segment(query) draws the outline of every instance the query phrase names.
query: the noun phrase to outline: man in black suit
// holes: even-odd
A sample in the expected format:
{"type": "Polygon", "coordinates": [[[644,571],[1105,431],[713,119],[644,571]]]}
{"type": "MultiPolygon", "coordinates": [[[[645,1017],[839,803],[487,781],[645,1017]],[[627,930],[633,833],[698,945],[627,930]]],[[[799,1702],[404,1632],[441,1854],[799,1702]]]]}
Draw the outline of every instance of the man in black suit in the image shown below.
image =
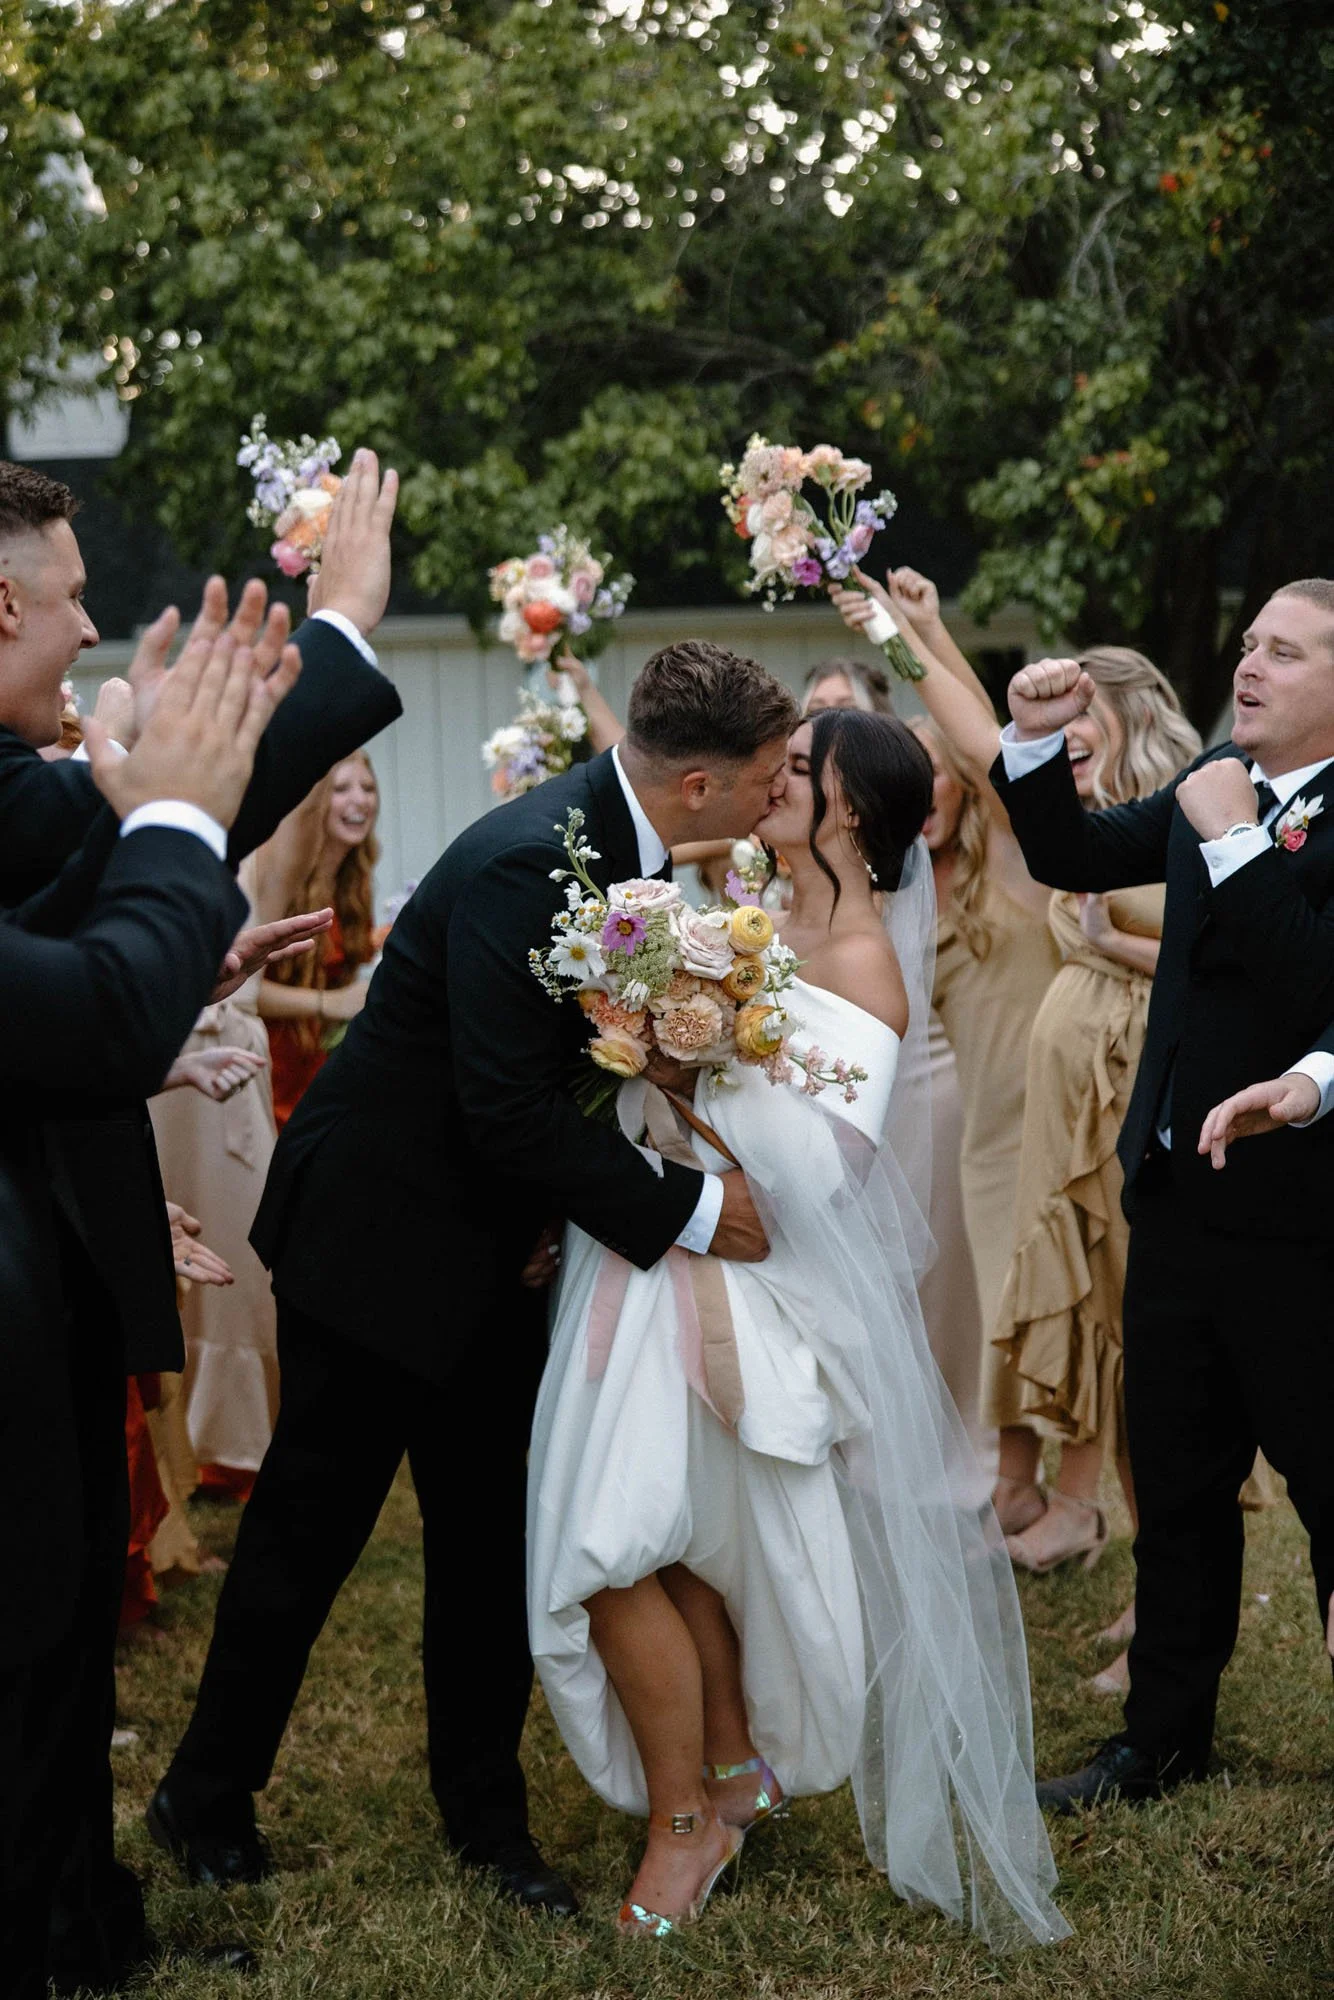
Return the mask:
{"type": "Polygon", "coordinates": [[[550,1000],[528,967],[565,898],[553,875],[566,861],[559,827],[580,811],[599,882],[664,873],[673,843],[746,833],[765,809],[795,715],[791,697],[755,664],[703,642],[681,642],[650,659],[633,689],[624,743],[481,819],[452,844],[398,917],[362,1013],[284,1131],[252,1238],[275,1276],[282,1397],[277,1428],[242,1523],[193,1720],[149,1812],[150,1829],[203,1881],[252,1880],[268,1869],[250,1794],[265,1786],[315,1638],[372,1528],[405,1450],[422,1507],[426,1572],[424,1652],[431,1780],[451,1845],[520,1902],[572,1913],[575,1899],[530,1841],[519,1745],[532,1682],[524,1599],[525,1458],[533,1400],[545,1355],[543,1298],[520,1281],[544,1222],[565,1215],[645,1269],[673,1246],[753,1259],[768,1251],[741,1174],[713,1181],[642,1153],[611,1128],[583,1117],[570,1090],[587,1036],[583,1013],[550,1000]]]}
{"type": "Polygon", "coordinates": [[[114,1642],[128,1536],[123,1351],[100,1322],[101,1287],[83,1246],[54,1197],[43,1134],[49,1082],[57,1077],[92,1103],[156,1089],[207,996],[246,906],[224,862],[226,831],[240,804],[262,727],[301,671],[297,649],[288,647],[268,681],[256,678],[250,653],[226,634],[187,653],[132,755],[119,762],[93,730],[96,779],[106,789],[119,830],[81,922],[68,940],[30,935],[13,921],[0,922],[0,994],[5,1030],[0,1050],[7,1109],[0,1130],[0,1513],[11,1547],[44,1555],[25,1592],[23,1617],[0,1628],[0,1980],[13,2000],[44,2000],[50,1971],[65,1989],[132,1960],[143,1943],[142,1912],[127,1876],[117,1883],[110,1858],[111,1802],[107,1755],[115,1694],[107,1666],[114,1642]],[[78,1838],[107,1842],[105,1950],[72,1967],[51,1961],[49,1936],[60,1878],[70,1870],[70,1812],[75,1799],[78,1838]],[[101,1792],[100,1826],[88,1812],[89,1796],[101,1792]],[[102,1416],[119,1408],[120,1433],[102,1416]]]}
{"type": "MultiPolygon", "coordinates": [[[[60,736],[61,679],[97,634],[82,607],[84,570],[72,524],[76,504],[68,489],[27,468],[0,463],[0,901],[31,937],[68,938],[85,922],[121,830],[87,763],[43,763],[37,751],[60,736]]],[[[183,1366],[171,1246],[151,1129],[142,1098],[69,1088],[58,1068],[42,1083],[40,1147],[78,1287],[66,1302],[86,1364],[75,1370],[81,1450],[102,1469],[123,1458],[124,1376],[183,1366]]],[[[231,865],[268,834],[331,764],[399,714],[401,705],[365,643],[387,600],[394,475],[381,484],[373,454],[358,453],[334,511],[313,615],[296,640],[303,678],[259,743],[225,851],[231,865]]],[[[58,1894],[58,1955],[69,1985],[100,1983],[136,1955],[143,1911],[136,1882],[113,1862],[105,1713],[112,1685],[114,1633],[92,1618],[85,1631],[89,1687],[100,1681],[104,1695],[75,1704],[84,1753],[66,1764],[86,1780],[46,1802],[63,1826],[65,1865],[58,1894]]],[[[288,635],[284,608],[265,614],[266,590],[249,584],[229,630],[231,644],[251,643],[258,675],[274,670],[288,635]]],[[[149,629],[131,672],[144,729],[180,667],[165,669],[178,618],[168,612],[149,629]]],[[[181,663],[203,657],[227,624],[226,585],[214,578],[181,663]]],[[[107,1534],[96,1545],[104,1581],[123,1574],[124,1553],[107,1534]]],[[[272,926],[240,946],[250,970],[263,961],[272,926]]],[[[178,825],[197,832],[198,815],[183,808],[178,825]]]]}
{"type": "Polygon", "coordinates": [[[1290,585],[1266,603],[1247,633],[1235,677],[1233,738],[1152,797],[1093,814],[1078,805],[1062,732],[1094,700],[1094,686],[1073,661],[1042,662],[1015,677],[995,780],[1034,876],[1061,888],[1098,892],[1166,879],[1165,927],[1140,1068],[1119,1145],[1131,1235],[1124,1310],[1126,1418],[1138,1504],[1136,1618],[1124,1728],[1082,1770],[1039,1786],[1041,1802],[1063,1812],[1113,1791],[1132,1800],[1155,1796],[1206,1769],[1220,1677],[1236,1641],[1244,1532],[1236,1496],[1259,1447],[1282,1474],[1309,1534],[1322,1626],[1334,1586],[1334,1356],[1327,1332],[1334,1253],[1328,1222],[1334,1197],[1334,1120],[1251,1146],[1218,1175],[1198,1142],[1209,1109],[1315,1042],[1334,1011],[1334,584],[1317,580],[1290,585]]]}

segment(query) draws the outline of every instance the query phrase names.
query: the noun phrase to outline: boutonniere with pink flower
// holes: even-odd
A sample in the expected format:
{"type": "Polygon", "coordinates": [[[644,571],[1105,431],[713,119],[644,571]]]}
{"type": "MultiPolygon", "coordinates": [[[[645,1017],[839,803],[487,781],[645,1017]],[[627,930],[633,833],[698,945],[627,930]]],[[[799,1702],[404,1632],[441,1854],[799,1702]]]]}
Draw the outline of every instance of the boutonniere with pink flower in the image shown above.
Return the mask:
{"type": "Polygon", "coordinates": [[[1274,844],[1279,848],[1290,853],[1298,852],[1305,845],[1312,820],[1323,811],[1323,795],[1317,795],[1309,801],[1299,796],[1290,804],[1273,825],[1274,844]]]}
{"type": "MultiPolygon", "coordinates": [[[[720,466],[724,508],[738,535],[749,542],[750,575],[744,587],[747,594],[763,596],[766,610],[806,589],[824,590],[830,582],[843,582],[866,556],[876,533],[886,526],[898,508],[895,496],[886,489],[871,498],[862,493],[872,478],[872,466],[826,443],[805,451],[795,446],[774,444],[755,433],[739,465],[720,466]]],[[[901,680],[919,681],[925,672],[890,620],[884,619],[888,627],[878,639],[890,667],[901,680]]]]}
{"type": "Polygon", "coordinates": [[[538,538],[538,548],[528,556],[509,558],[489,571],[490,595],[502,608],[498,637],[513,648],[527,667],[545,661],[570,642],[578,642],[577,651],[585,657],[601,649],[610,635],[610,623],[622,615],[635,581],[628,573],[609,580],[610,555],[595,557],[589,544],[562,524],[538,538]]]}
{"type": "Polygon", "coordinates": [[[333,502],[343,482],[331,470],[341,456],[341,449],[333,438],[317,440],[305,434],[298,440],[276,440],[268,438],[264,413],[255,414],[250,433],[243,435],[236,462],[252,473],[256,493],[246,512],[252,523],[273,533],[270,555],[284,575],[294,579],[318,572],[333,502]]]}

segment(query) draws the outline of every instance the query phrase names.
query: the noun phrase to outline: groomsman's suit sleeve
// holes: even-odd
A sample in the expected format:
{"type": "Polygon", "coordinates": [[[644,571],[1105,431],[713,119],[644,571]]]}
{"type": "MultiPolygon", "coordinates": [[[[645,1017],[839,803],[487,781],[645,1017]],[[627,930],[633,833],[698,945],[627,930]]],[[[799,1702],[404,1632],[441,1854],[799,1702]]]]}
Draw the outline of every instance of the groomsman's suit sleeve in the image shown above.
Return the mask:
{"type": "Polygon", "coordinates": [[[1150,796],[1096,812],[1086,812],[1080,801],[1061,737],[1052,737],[1050,753],[1041,763],[1034,760],[1041,744],[1002,745],[1002,753],[992,768],[990,778],[1006,809],[1029,869],[1037,881],[1061,890],[1096,893],[1164,881],[1167,871],[1167,850],[1179,777],[1150,796]],[[1007,751],[1016,748],[1033,753],[1032,766],[1020,777],[1009,776],[1007,751]]]}
{"type": "MultiPolygon", "coordinates": [[[[335,627],[318,617],[305,621],[295,638],[303,659],[303,673],[269,723],[257,748],[254,772],[229,837],[228,859],[233,868],[267,838],[328,770],[401,714],[402,703],[391,682],[335,627]]],[[[68,760],[47,764],[9,732],[0,729],[0,901],[16,905],[25,928],[46,935],[66,935],[87,907],[118,836],[117,820],[96,789],[87,763],[68,760]],[[20,884],[18,893],[5,893],[5,884],[20,884]]]]}
{"type": "Polygon", "coordinates": [[[552,1000],[529,970],[528,951],[548,938],[554,903],[550,875],[555,849],[537,846],[508,849],[488,863],[457,898],[448,931],[448,987],[454,1075],[460,1108],[473,1147],[500,1172],[541,1186],[564,1213],[606,1246],[647,1269],[673,1245],[699,1204],[700,1180],[692,1170],[664,1161],[662,1177],[616,1130],[585,1117],[570,1094],[571,1045],[562,1012],[575,1002],[552,1000]]]}
{"type": "Polygon", "coordinates": [[[1309,900],[1282,852],[1273,844],[1210,889],[1208,908],[1257,986],[1280,1008],[1292,1001],[1334,1009],[1334,898],[1317,907],[1309,900]]]}
{"type": "Polygon", "coordinates": [[[76,1091],[95,1098],[141,1098],[158,1089],[215,983],[221,961],[245,914],[245,900],[226,869],[194,834],[151,826],[118,840],[84,918],[70,938],[35,937],[12,922],[0,922],[0,983],[4,1032],[0,1039],[0,1080],[32,1089],[76,1091]]]}

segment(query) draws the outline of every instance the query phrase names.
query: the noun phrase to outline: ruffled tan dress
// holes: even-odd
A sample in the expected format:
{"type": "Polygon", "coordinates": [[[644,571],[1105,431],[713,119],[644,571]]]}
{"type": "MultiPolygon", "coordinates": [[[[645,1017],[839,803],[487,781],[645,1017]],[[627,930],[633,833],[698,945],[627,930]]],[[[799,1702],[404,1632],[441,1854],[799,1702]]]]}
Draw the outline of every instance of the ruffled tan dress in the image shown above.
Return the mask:
{"type": "MultiPolygon", "coordinates": [[[[1048,921],[1064,962],[1034,1020],[1028,1063],[1027,1103],[1019,1168],[1015,1251],[995,1325],[994,1343],[1011,1378],[1022,1417],[1044,1420],[1042,1426],[1076,1443],[1100,1441],[1116,1456],[1125,1451],[1122,1342],[1122,1302],[1130,1231],[1121,1210],[1122,1172],[1115,1150],[1143,1050],[1152,977],[1108,958],[1090,944],[1080,928],[1077,898],[1057,893],[1052,899],[1048,921]]],[[[1116,928],[1144,937],[1161,937],[1164,889],[1152,886],[1115,893],[1108,902],[1116,928]]]]}
{"type": "MultiPolygon", "coordinates": [[[[963,1106],[963,1128],[959,1163],[964,1215],[975,1274],[984,1334],[995,1326],[1015,1241],[1015,1200],[1023,1126],[1029,1040],[1033,1023],[1061,961],[1047,923],[992,885],[986,892],[981,911],[993,931],[991,947],[985,958],[974,957],[944,906],[938,932],[934,1004],[954,1053],[963,1106]]],[[[982,1423],[994,1427],[1023,1421],[1013,1376],[984,1337],[980,1356],[982,1423]]]]}

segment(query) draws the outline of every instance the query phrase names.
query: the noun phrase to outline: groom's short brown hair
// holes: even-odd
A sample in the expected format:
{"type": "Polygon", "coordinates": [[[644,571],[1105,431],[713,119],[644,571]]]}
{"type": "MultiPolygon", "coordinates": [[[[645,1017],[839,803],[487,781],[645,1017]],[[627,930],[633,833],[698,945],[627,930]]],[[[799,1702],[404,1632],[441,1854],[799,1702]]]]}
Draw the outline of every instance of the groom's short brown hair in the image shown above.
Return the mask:
{"type": "Polygon", "coordinates": [[[754,661],[704,639],[685,639],[661,649],[646,662],[630,693],[627,735],[632,746],[651,759],[675,764],[693,760],[747,763],[763,745],[790,733],[797,721],[797,706],[791,693],[754,661]]]}

